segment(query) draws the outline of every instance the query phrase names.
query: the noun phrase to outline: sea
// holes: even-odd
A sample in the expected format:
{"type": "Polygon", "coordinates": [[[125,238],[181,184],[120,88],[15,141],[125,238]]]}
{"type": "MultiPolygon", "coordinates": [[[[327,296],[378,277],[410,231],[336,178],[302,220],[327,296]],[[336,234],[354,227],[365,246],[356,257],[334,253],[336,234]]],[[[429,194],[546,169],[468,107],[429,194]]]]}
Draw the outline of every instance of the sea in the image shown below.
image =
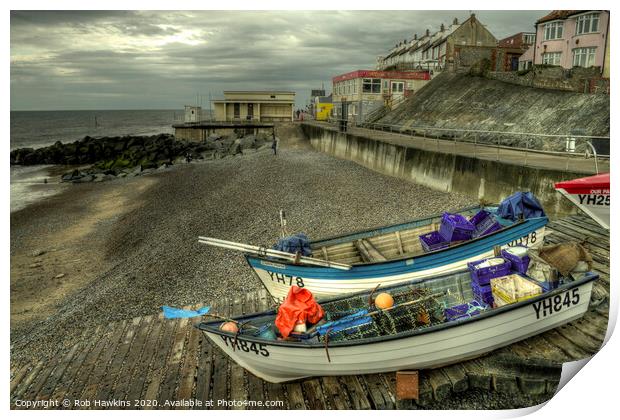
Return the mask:
{"type": "MultiPolygon", "coordinates": [[[[29,147],[36,148],[48,146],[58,141],[69,144],[86,136],[97,137],[133,135],[150,135],[162,133],[173,133],[172,124],[183,119],[183,110],[119,110],[85,111],[10,111],[10,150],[29,147]]],[[[12,212],[22,209],[28,205],[56,194],[68,186],[60,183],[60,174],[66,169],[51,165],[42,165],[26,166],[12,165],[10,172],[10,207],[12,212]]]]}

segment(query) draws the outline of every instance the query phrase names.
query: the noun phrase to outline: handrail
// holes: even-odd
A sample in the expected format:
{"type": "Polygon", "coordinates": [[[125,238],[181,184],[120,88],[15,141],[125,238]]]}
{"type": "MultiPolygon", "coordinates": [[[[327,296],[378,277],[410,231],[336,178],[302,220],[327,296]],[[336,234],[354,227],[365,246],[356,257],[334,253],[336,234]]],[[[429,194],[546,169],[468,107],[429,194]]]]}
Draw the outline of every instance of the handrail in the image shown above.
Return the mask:
{"type": "MultiPolygon", "coordinates": [[[[560,134],[547,134],[467,129],[457,129],[437,127],[404,127],[400,125],[379,123],[365,123],[357,124],[358,127],[383,131],[402,136],[422,138],[429,141],[433,139],[439,151],[439,141],[459,142],[473,145],[474,158],[478,147],[492,147],[498,150],[496,160],[501,161],[500,150],[525,151],[523,164],[527,167],[528,153],[552,155],[566,158],[566,170],[568,170],[571,158],[584,156],[583,152],[576,152],[553,150],[544,150],[530,147],[530,139],[527,139],[526,147],[517,147],[510,145],[501,144],[502,140],[512,135],[517,136],[527,136],[531,138],[552,138],[561,139],[572,138],[578,140],[586,140],[593,138],[610,140],[609,136],[560,134]],[[428,131],[451,132],[455,133],[449,138],[429,135],[428,131]],[[479,141],[479,136],[486,133],[487,141],[479,141]],[[468,134],[474,134],[473,138],[466,138],[468,134]],[[464,134],[459,138],[458,133],[464,134]]],[[[588,141],[586,141],[586,146],[593,151],[595,171],[599,174],[598,159],[610,160],[610,156],[596,153],[594,146],[588,141]]],[[[346,120],[338,119],[329,119],[329,123],[338,123],[346,120]]],[[[356,126],[355,121],[350,121],[352,126],[356,126]]]]}
{"type": "MultiPolygon", "coordinates": [[[[516,132],[505,131],[487,130],[465,129],[461,129],[438,127],[416,126],[409,126],[404,129],[408,131],[423,130],[448,131],[470,133],[483,133],[507,135],[517,135],[554,138],[564,137],[579,138],[591,138],[593,137],[603,139],[611,139],[607,136],[593,135],[583,135],[561,134],[542,134],[538,133],[516,132]]],[[[397,131],[402,131],[403,126],[401,125],[380,123],[362,123],[361,125],[371,124],[371,125],[391,127],[401,128],[402,129],[397,131]]]]}

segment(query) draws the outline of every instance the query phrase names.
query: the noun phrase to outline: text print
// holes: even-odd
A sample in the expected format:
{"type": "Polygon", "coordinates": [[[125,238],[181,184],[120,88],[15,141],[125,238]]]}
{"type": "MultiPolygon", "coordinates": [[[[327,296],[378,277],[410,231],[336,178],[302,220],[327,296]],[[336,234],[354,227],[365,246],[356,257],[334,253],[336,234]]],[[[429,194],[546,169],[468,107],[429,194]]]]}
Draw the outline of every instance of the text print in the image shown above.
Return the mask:
{"type": "Polygon", "coordinates": [[[518,239],[512,241],[507,244],[510,247],[520,245],[527,246],[533,244],[537,241],[537,232],[535,231],[529,234],[522,237],[518,239]]]}
{"type": "Polygon", "coordinates": [[[251,352],[255,352],[257,355],[261,355],[265,357],[269,357],[269,352],[267,349],[265,344],[255,343],[248,344],[247,341],[239,338],[235,338],[223,335],[220,335],[227,347],[233,347],[234,349],[243,351],[247,353],[251,352]]]}
{"type": "Polygon", "coordinates": [[[272,272],[267,270],[267,271],[272,281],[286,285],[291,286],[294,284],[300,287],[304,287],[304,282],[302,278],[298,276],[293,276],[285,274],[272,272]]]}
{"type": "Polygon", "coordinates": [[[580,298],[579,293],[579,289],[575,288],[562,294],[558,294],[535,303],[532,305],[536,313],[537,320],[558,312],[565,308],[568,308],[579,303],[580,298]]]}

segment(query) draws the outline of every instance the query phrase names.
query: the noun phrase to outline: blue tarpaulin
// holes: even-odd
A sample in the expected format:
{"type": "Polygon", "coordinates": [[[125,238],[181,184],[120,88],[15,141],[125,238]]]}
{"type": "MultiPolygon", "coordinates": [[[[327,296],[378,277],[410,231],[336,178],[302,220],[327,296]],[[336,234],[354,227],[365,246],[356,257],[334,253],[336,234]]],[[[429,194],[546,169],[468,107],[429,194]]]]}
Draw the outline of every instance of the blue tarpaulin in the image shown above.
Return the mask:
{"type": "Polygon", "coordinates": [[[296,233],[294,235],[282,238],[272,247],[276,250],[292,253],[294,254],[300,252],[302,256],[310,256],[312,252],[309,239],[305,233],[296,233]]]}
{"type": "Polygon", "coordinates": [[[515,221],[519,219],[521,216],[526,219],[546,216],[541,204],[531,192],[517,192],[512,195],[501,202],[497,211],[498,216],[507,219],[515,221]]]}
{"type": "Polygon", "coordinates": [[[366,324],[372,322],[372,318],[369,316],[365,316],[368,314],[368,310],[361,310],[355,313],[344,317],[338,320],[332,321],[317,327],[316,331],[321,335],[325,335],[329,329],[331,333],[354,327],[366,324]]]}
{"type": "Polygon", "coordinates": [[[209,312],[210,308],[209,306],[201,308],[197,310],[187,310],[165,306],[161,306],[165,319],[185,318],[189,318],[201,316],[209,312]]]}

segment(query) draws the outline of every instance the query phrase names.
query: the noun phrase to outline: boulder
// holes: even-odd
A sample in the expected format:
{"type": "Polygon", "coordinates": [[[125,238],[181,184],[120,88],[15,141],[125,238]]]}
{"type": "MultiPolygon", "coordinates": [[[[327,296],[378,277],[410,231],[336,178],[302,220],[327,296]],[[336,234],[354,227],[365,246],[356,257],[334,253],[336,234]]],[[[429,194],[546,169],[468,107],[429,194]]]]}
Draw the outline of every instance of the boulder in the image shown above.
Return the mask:
{"type": "Polygon", "coordinates": [[[82,183],[91,182],[95,180],[95,175],[85,175],[79,178],[73,179],[72,179],[71,183],[82,183]]]}

